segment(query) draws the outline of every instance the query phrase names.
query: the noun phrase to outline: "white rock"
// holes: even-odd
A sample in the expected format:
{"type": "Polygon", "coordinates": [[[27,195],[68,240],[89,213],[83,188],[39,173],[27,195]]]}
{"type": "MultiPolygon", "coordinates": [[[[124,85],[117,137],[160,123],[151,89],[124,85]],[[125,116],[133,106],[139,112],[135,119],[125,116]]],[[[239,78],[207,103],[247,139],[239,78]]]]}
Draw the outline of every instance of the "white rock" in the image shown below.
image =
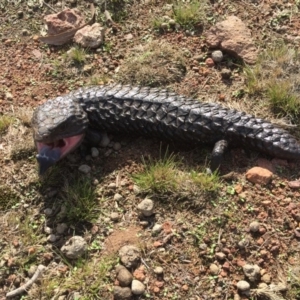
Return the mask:
{"type": "Polygon", "coordinates": [[[96,48],[100,46],[103,43],[105,30],[99,23],[94,23],[92,26],[88,25],[81,29],[77,31],[74,37],[74,41],[84,47],[91,48],[96,48]]]}
{"type": "Polygon", "coordinates": [[[151,199],[147,198],[138,204],[138,209],[143,215],[147,217],[147,216],[151,216],[153,213],[154,207],[154,203],[151,199]]]}
{"type": "Polygon", "coordinates": [[[145,291],[145,285],[141,282],[138,280],[134,279],[133,281],[132,279],[131,290],[134,295],[140,295],[144,293],[145,291]]]}
{"type": "Polygon", "coordinates": [[[242,280],[238,282],[237,283],[237,288],[240,292],[245,293],[249,292],[250,288],[250,284],[246,281],[242,280]]]}
{"type": "Polygon", "coordinates": [[[154,273],[158,275],[164,274],[163,273],[163,268],[159,266],[157,266],[156,268],[155,266],[154,273]]]}

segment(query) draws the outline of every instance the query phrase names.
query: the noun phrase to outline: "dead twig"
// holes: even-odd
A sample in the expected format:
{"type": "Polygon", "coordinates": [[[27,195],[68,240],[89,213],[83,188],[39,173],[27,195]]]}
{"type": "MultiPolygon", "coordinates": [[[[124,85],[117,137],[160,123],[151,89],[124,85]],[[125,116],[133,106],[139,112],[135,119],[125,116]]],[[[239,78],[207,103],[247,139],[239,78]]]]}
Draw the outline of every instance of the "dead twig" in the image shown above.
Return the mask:
{"type": "Polygon", "coordinates": [[[56,13],[57,13],[57,9],[56,11],[54,8],[44,1],[42,1],[43,5],[47,6],[48,8],[56,13]]]}
{"type": "Polygon", "coordinates": [[[18,288],[6,294],[6,297],[14,297],[28,290],[35,281],[41,276],[43,272],[46,268],[44,265],[39,265],[36,271],[30,280],[28,280],[25,284],[18,288]]]}

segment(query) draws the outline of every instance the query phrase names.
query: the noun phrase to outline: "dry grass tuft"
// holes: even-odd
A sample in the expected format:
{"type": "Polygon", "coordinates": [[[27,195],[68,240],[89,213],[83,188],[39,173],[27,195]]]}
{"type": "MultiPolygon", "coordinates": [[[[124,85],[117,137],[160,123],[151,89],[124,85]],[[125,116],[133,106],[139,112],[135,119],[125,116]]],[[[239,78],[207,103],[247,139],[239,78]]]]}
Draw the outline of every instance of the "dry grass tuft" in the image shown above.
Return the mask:
{"type": "Polygon", "coordinates": [[[179,50],[166,43],[162,42],[153,41],[137,49],[133,49],[131,54],[124,63],[118,74],[118,80],[123,83],[135,84],[153,86],[161,86],[180,81],[185,76],[186,70],[186,65],[183,53],[179,50]]]}
{"type": "Polygon", "coordinates": [[[298,51],[287,46],[282,42],[280,42],[262,52],[256,64],[253,68],[247,67],[245,70],[248,90],[250,94],[264,95],[267,97],[269,106],[278,118],[286,117],[296,122],[299,120],[300,104],[300,98],[299,94],[300,86],[300,75],[299,71],[300,63],[300,57],[298,51]]]}
{"type": "Polygon", "coordinates": [[[179,1],[175,1],[173,10],[174,12],[174,16],[177,23],[184,27],[188,27],[188,28],[198,24],[203,24],[205,20],[206,16],[206,12],[208,5],[207,1],[203,0],[199,1],[200,0],[194,0],[187,2],[188,1],[177,0],[179,1]]]}

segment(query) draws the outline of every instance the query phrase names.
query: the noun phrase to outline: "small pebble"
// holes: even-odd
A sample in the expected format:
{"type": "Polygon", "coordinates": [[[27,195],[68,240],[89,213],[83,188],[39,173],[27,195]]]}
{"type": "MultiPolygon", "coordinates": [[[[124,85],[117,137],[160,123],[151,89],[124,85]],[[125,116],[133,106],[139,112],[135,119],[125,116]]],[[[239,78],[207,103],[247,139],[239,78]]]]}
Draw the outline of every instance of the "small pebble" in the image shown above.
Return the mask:
{"type": "Polygon", "coordinates": [[[78,168],[79,171],[85,174],[86,174],[90,173],[91,169],[91,167],[87,165],[84,164],[82,165],[78,168]]]}
{"type": "Polygon", "coordinates": [[[169,28],[169,24],[167,23],[161,23],[161,26],[160,24],[161,29],[166,30],[169,28]]]}
{"type": "Polygon", "coordinates": [[[113,199],[115,200],[113,201],[120,201],[124,198],[123,197],[121,194],[117,193],[115,194],[113,199]]]}
{"type": "Polygon", "coordinates": [[[110,219],[115,222],[117,222],[118,221],[120,217],[118,213],[116,212],[112,212],[110,216],[110,219]]]}
{"type": "Polygon", "coordinates": [[[102,139],[100,143],[100,146],[104,148],[107,147],[110,142],[110,140],[107,135],[108,134],[103,134],[102,139]]]}
{"type": "Polygon", "coordinates": [[[17,12],[18,19],[19,17],[20,19],[23,18],[24,14],[24,12],[20,10],[20,11],[17,12]]]}
{"type": "Polygon", "coordinates": [[[109,184],[108,187],[109,188],[115,189],[116,188],[116,184],[113,182],[109,184]]]}
{"type": "Polygon", "coordinates": [[[259,231],[260,223],[256,221],[254,221],[250,223],[249,227],[250,231],[254,233],[259,231]]]}
{"type": "Polygon", "coordinates": [[[218,50],[214,51],[213,51],[211,55],[212,56],[212,60],[215,62],[217,62],[217,63],[222,61],[223,59],[223,55],[222,51],[218,50]]]}
{"type": "Polygon", "coordinates": [[[213,67],[215,65],[213,59],[212,58],[208,58],[205,60],[205,64],[209,67],[213,67]]]}
{"type": "Polygon", "coordinates": [[[138,280],[134,279],[133,281],[132,279],[131,290],[134,295],[140,295],[144,293],[145,291],[145,285],[141,282],[138,280]]]}
{"type": "Polygon", "coordinates": [[[44,227],[44,232],[47,234],[51,234],[53,232],[52,228],[51,228],[47,226],[44,227]]]}
{"type": "Polygon", "coordinates": [[[113,144],[113,148],[115,151],[119,151],[121,148],[121,144],[117,142],[113,144]]]}
{"type": "Polygon", "coordinates": [[[5,94],[5,98],[9,101],[13,100],[13,96],[10,92],[6,92],[5,94]]]}
{"type": "Polygon", "coordinates": [[[219,267],[215,264],[211,264],[209,268],[211,274],[214,275],[218,275],[220,270],[219,271],[219,267]]]}
{"type": "Polygon", "coordinates": [[[151,199],[147,198],[138,204],[138,209],[145,217],[153,215],[154,206],[154,202],[151,199]]]}
{"type": "Polygon", "coordinates": [[[162,228],[162,225],[160,224],[155,224],[152,229],[152,233],[155,234],[159,234],[157,233],[161,232],[162,228]]]}
{"type": "Polygon", "coordinates": [[[215,255],[216,259],[221,260],[225,260],[226,258],[226,254],[222,252],[217,252],[215,255]]]}
{"type": "Polygon", "coordinates": [[[237,283],[237,288],[240,292],[245,293],[249,292],[250,288],[250,284],[246,281],[243,280],[239,281],[237,283]]]}
{"type": "Polygon", "coordinates": [[[91,156],[94,158],[99,156],[99,150],[97,148],[93,147],[91,149],[91,156]]]}
{"type": "Polygon", "coordinates": [[[63,234],[67,229],[68,228],[67,224],[63,223],[59,223],[61,224],[58,224],[56,228],[56,232],[59,234],[63,234]]]}
{"type": "Polygon", "coordinates": [[[51,242],[52,243],[56,241],[57,240],[57,236],[55,234],[51,234],[47,237],[47,241],[51,242]]]}
{"type": "Polygon", "coordinates": [[[232,73],[231,74],[231,70],[224,68],[221,70],[221,75],[223,79],[228,79],[230,78],[232,73]]]}
{"type": "Polygon", "coordinates": [[[163,273],[163,268],[159,266],[157,266],[156,268],[155,266],[154,273],[158,275],[164,274],[163,273]]]}
{"type": "Polygon", "coordinates": [[[28,36],[29,35],[29,31],[27,29],[23,29],[22,32],[23,37],[24,36],[28,36]]]}
{"type": "Polygon", "coordinates": [[[267,274],[265,274],[261,277],[261,281],[266,284],[270,284],[271,282],[271,276],[270,275],[266,273],[267,274]]]}

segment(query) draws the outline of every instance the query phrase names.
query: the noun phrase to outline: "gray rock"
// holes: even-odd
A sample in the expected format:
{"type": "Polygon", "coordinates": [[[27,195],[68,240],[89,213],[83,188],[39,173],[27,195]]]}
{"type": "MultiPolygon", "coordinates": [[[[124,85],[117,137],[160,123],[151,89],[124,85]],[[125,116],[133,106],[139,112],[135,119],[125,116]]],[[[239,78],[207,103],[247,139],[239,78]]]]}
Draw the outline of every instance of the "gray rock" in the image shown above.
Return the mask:
{"type": "Polygon", "coordinates": [[[222,51],[218,50],[216,50],[212,52],[211,56],[214,62],[218,62],[217,63],[222,61],[223,59],[223,55],[222,51]]]}
{"type": "Polygon", "coordinates": [[[51,234],[47,237],[47,241],[52,243],[56,241],[58,238],[55,234],[51,234]]]}
{"type": "Polygon", "coordinates": [[[85,252],[87,248],[87,244],[85,240],[80,236],[72,236],[61,248],[61,250],[65,256],[71,259],[76,259],[82,256],[85,252]]]}
{"type": "Polygon", "coordinates": [[[63,223],[59,223],[56,228],[56,232],[59,234],[63,234],[67,229],[68,228],[67,224],[63,223]]]}
{"type": "Polygon", "coordinates": [[[44,227],[44,232],[47,234],[51,234],[53,232],[52,228],[51,228],[47,226],[44,227]]]}
{"type": "Polygon", "coordinates": [[[131,289],[133,294],[136,295],[142,295],[145,291],[145,285],[141,282],[138,280],[134,279],[133,281],[132,279],[131,289]]]}
{"type": "Polygon", "coordinates": [[[110,142],[110,140],[105,132],[102,137],[102,139],[100,143],[100,146],[104,148],[108,146],[110,142]]]}
{"type": "Polygon", "coordinates": [[[139,194],[141,190],[140,189],[137,185],[134,185],[133,187],[133,191],[135,194],[139,194]]]}
{"type": "Polygon", "coordinates": [[[221,70],[221,75],[223,79],[230,79],[231,75],[232,74],[230,69],[224,68],[221,70]]]}
{"type": "Polygon", "coordinates": [[[206,245],[208,244],[202,243],[199,245],[199,249],[203,251],[206,250],[207,250],[208,246],[206,245]]]}
{"type": "Polygon", "coordinates": [[[243,267],[243,271],[245,275],[249,280],[249,281],[253,282],[259,279],[260,275],[260,267],[257,265],[245,264],[243,267]]]}
{"type": "Polygon", "coordinates": [[[240,249],[244,249],[249,245],[250,241],[248,239],[244,239],[238,242],[238,246],[240,249]]]}
{"type": "Polygon", "coordinates": [[[241,280],[242,281],[238,281],[237,284],[237,289],[242,293],[248,293],[250,290],[250,285],[247,281],[241,280]]]}
{"type": "Polygon", "coordinates": [[[117,142],[116,141],[113,145],[113,149],[116,151],[119,151],[121,148],[121,144],[117,142]]]}
{"type": "Polygon", "coordinates": [[[162,228],[162,225],[160,224],[155,224],[152,229],[152,233],[155,234],[159,234],[157,233],[161,232],[162,228]]]}
{"type": "Polygon", "coordinates": [[[131,273],[123,266],[120,266],[118,269],[117,276],[118,277],[116,277],[119,282],[120,286],[125,287],[130,285],[133,279],[133,277],[131,273]]]}
{"type": "Polygon", "coordinates": [[[163,273],[163,268],[159,266],[157,266],[156,268],[155,266],[154,273],[158,275],[164,274],[163,273]]]}
{"type": "Polygon", "coordinates": [[[119,201],[123,199],[123,196],[121,194],[117,193],[114,195],[114,200],[117,201],[119,201]]]}
{"type": "Polygon", "coordinates": [[[74,41],[84,47],[91,48],[97,48],[103,43],[105,30],[99,23],[94,23],[92,26],[88,25],[81,29],[77,31],[74,37],[74,41]]]}
{"type": "Polygon", "coordinates": [[[136,246],[130,245],[124,245],[119,251],[119,256],[122,263],[125,267],[129,269],[134,268],[137,266],[140,261],[141,257],[140,251],[136,246]]]}
{"type": "Polygon", "coordinates": [[[113,291],[114,300],[130,300],[132,296],[131,288],[127,287],[114,286],[113,291]]]}
{"type": "Polygon", "coordinates": [[[47,216],[51,216],[53,212],[54,211],[50,208],[46,208],[44,211],[44,214],[47,216]]]}
{"type": "Polygon", "coordinates": [[[99,156],[99,151],[96,147],[92,147],[91,150],[91,156],[94,157],[94,158],[99,156]]]}
{"type": "Polygon", "coordinates": [[[86,174],[90,173],[91,169],[91,167],[85,164],[81,165],[78,169],[79,171],[85,174],[86,174]]]}
{"type": "Polygon", "coordinates": [[[147,217],[147,216],[151,216],[153,214],[154,206],[154,202],[150,199],[147,198],[138,204],[138,209],[143,215],[147,217]]]}

